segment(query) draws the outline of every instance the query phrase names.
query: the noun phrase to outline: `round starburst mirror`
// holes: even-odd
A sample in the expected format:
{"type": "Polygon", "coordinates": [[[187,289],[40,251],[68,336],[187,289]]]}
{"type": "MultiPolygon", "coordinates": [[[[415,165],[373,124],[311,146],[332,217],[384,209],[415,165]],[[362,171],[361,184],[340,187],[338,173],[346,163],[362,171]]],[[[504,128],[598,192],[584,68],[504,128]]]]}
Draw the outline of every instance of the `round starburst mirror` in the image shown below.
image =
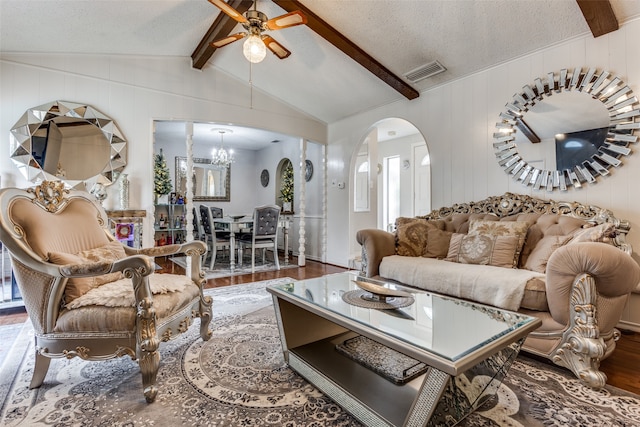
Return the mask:
{"type": "Polygon", "coordinates": [[[90,189],[97,183],[107,186],[112,184],[127,163],[126,147],[127,143],[120,130],[112,119],[89,105],[62,101],[54,101],[27,110],[10,131],[10,157],[26,179],[34,183],[46,180],[61,180],[69,187],[80,189],[90,189]]]}
{"type": "Polygon", "coordinates": [[[594,68],[585,69],[577,68],[572,71],[567,69],[535,79],[534,83],[523,87],[521,92],[515,94],[502,113],[496,127],[493,146],[499,165],[516,180],[535,189],[566,190],[570,185],[578,188],[587,183],[595,183],[598,176],[607,176],[611,168],[622,166],[622,157],[631,154],[630,144],[637,142],[638,138],[636,134],[640,128],[640,112],[637,99],[630,88],[618,77],[594,68]]]}

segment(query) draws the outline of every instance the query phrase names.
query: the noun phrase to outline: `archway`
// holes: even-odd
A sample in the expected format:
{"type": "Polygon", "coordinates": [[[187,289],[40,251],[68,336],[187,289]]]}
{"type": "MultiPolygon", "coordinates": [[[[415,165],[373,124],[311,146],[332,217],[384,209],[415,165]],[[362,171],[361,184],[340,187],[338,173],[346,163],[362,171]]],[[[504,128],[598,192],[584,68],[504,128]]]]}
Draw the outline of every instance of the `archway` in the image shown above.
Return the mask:
{"type": "Polygon", "coordinates": [[[276,169],[277,175],[276,174],[275,199],[277,203],[281,208],[284,214],[294,214],[294,171],[292,161],[288,158],[282,158],[278,164],[276,169]]]}
{"type": "Polygon", "coordinates": [[[431,173],[429,152],[425,139],[421,133],[412,123],[400,118],[387,118],[374,123],[363,137],[361,142],[355,149],[350,168],[350,231],[351,253],[353,257],[359,256],[360,248],[355,239],[356,231],[366,228],[376,228],[392,231],[397,217],[409,217],[428,214],[431,210],[431,173]]]}

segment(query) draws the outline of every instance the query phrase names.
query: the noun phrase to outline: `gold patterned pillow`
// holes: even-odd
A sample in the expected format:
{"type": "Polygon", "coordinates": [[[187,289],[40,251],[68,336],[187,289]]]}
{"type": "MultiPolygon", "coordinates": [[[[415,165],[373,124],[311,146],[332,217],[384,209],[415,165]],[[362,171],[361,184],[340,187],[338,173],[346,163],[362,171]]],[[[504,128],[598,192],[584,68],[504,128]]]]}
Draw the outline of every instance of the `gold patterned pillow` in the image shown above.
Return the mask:
{"type": "MultiPolygon", "coordinates": [[[[115,241],[101,247],[83,251],[76,254],[72,254],[60,252],[49,252],[48,257],[49,261],[57,265],[80,264],[107,261],[112,262],[127,257],[122,244],[119,241],[115,241]]],[[[117,272],[96,276],[69,279],[65,288],[65,301],[67,304],[76,298],[85,294],[90,290],[103,284],[112,282],[124,278],[122,272],[117,272]]]]}
{"type": "Polygon", "coordinates": [[[497,221],[471,220],[468,235],[512,236],[518,236],[518,246],[513,261],[513,267],[517,266],[521,251],[525,241],[530,223],[525,221],[497,221]]]}
{"type": "Polygon", "coordinates": [[[472,235],[456,233],[452,235],[449,249],[446,260],[459,263],[470,264],[488,265],[509,268],[514,268],[513,260],[517,251],[518,245],[518,237],[514,235],[501,236],[477,234],[472,235]]]}
{"type": "Polygon", "coordinates": [[[399,217],[396,221],[396,254],[403,256],[411,256],[415,257],[422,256],[427,244],[428,230],[434,228],[439,228],[436,224],[427,220],[418,218],[409,218],[399,217]]]}

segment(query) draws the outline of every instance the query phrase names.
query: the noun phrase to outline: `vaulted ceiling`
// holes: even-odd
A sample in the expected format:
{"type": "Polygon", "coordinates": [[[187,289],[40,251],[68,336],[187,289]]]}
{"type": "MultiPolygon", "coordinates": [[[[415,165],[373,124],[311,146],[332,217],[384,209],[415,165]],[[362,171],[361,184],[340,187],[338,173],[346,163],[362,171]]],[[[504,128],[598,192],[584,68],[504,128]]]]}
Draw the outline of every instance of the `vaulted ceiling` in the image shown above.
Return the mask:
{"type": "MultiPolygon", "coordinates": [[[[595,1],[591,0],[412,0],[394,1],[370,0],[258,0],[257,8],[271,18],[299,8],[308,14],[309,24],[269,33],[293,53],[283,61],[270,53],[263,62],[250,66],[242,54],[242,42],[234,43],[219,49],[211,49],[206,42],[227,34],[242,31],[242,27],[206,0],[174,0],[142,1],[120,0],[98,1],[70,0],[61,1],[17,0],[0,0],[0,52],[107,54],[192,57],[194,68],[215,67],[243,81],[251,81],[255,89],[263,91],[322,121],[329,123],[396,100],[415,97],[427,89],[574,37],[590,33],[596,35],[616,29],[607,26],[640,17],[640,1],[630,0],[595,1]],[[447,68],[445,72],[414,83],[408,81],[403,75],[435,59],[447,68]]],[[[239,9],[252,7],[251,0],[230,0],[231,4],[239,9]]]]}

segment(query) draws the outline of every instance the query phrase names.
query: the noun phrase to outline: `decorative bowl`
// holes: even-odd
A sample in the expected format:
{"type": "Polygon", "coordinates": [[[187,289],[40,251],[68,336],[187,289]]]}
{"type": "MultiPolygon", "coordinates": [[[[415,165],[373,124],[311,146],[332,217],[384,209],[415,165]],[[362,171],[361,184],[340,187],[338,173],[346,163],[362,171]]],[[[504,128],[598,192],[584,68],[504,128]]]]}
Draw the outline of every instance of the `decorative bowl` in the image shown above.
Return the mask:
{"type": "Polygon", "coordinates": [[[237,221],[245,217],[247,215],[229,215],[229,217],[235,221],[237,221]]]}
{"type": "Polygon", "coordinates": [[[394,289],[390,289],[383,286],[378,285],[371,283],[362,281],[354,280],[353,282],[360,288],[375,295],[387,297],[413,297],[410,293],[394,289]]]}

